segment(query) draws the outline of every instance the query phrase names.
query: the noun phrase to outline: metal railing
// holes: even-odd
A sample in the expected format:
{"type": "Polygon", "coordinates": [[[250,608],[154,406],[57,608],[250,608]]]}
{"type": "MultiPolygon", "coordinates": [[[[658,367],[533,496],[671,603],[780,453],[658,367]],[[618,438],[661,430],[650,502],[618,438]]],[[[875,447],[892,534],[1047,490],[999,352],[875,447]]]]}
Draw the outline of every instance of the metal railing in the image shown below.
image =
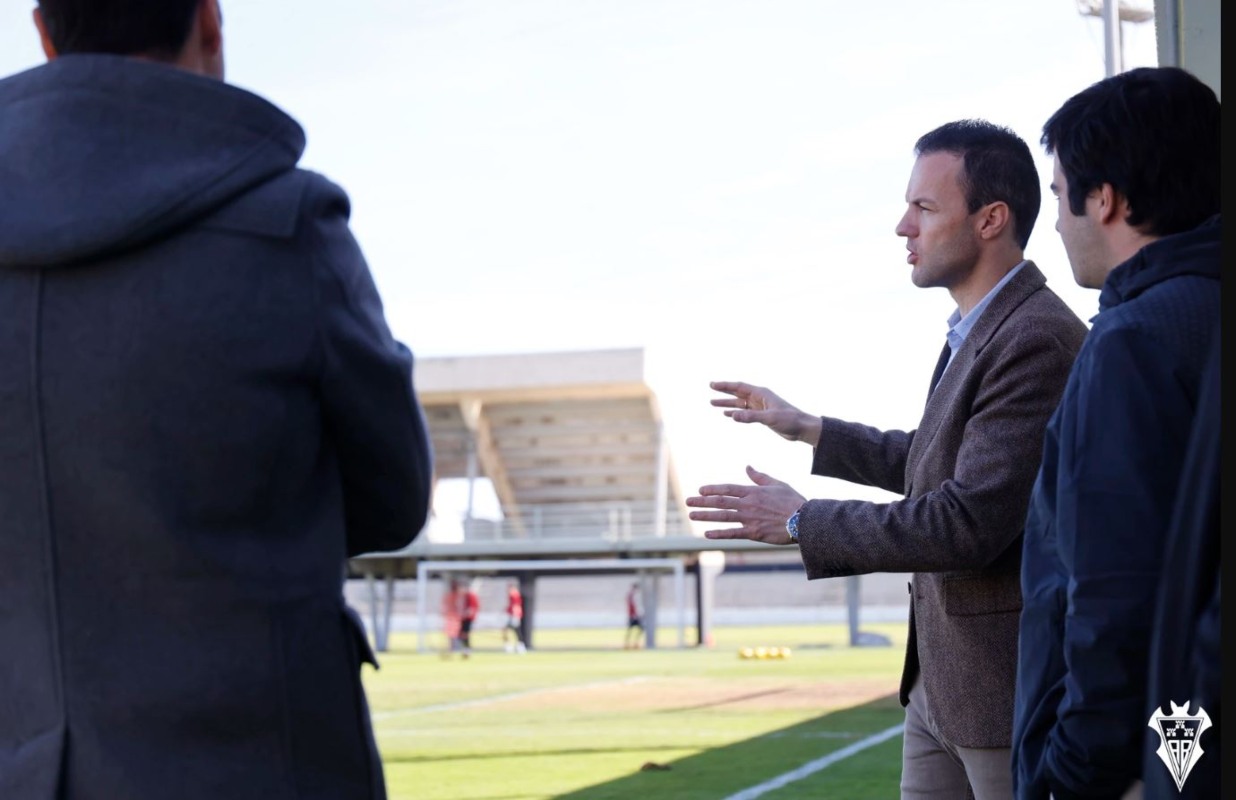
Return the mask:
{"type": "Polygon", "coordinates": [[[668,513],[663,523],[654,505],[649,503],[554,503],[524,506],[516,516],[500,519],[475,518],[463,520],[464,540],[471,542],[488,541],[598,539],[617,542],[657,537],[662,529],[665,536],[688,536],[694,534],[687,520],[677,513],[668,513]]]}

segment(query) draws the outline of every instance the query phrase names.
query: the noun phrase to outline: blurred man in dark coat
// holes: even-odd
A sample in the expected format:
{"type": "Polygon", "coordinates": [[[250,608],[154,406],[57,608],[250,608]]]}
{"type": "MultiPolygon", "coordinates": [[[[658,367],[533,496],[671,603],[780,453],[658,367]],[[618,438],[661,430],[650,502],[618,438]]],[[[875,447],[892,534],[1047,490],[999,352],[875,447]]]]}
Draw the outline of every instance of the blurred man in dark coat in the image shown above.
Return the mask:
{"type": "Polygon", "coordinates": [[[341,597],[346,556],[407,545],[426,522],[432,457],[406,348],[392,339],[367,265],[348,229],[348,198],[331,182],[296,167],[305,143],[300,126],[268,101],[224,83],[221,14],[215,0],[41,0],[35,18],[50,63],[0,81],[0,711],[0,797],[16,800],[382,798],[385,790],[360,679],[361,662],[372,659],[361,626],[341,597]]]}

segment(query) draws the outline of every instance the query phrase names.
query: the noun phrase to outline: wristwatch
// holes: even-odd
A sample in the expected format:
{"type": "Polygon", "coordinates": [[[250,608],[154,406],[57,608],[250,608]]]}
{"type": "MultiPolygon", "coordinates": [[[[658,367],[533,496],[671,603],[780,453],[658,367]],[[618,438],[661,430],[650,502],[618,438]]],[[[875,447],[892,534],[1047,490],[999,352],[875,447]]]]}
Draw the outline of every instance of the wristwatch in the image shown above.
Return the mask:
{"type": "Polygon", "coordinates": [[[786,529],[793,542],[797,543],[799,540],[799,534],[798,525],[801,511],[801,507],[790,516],[786,522],[786,529]]]}

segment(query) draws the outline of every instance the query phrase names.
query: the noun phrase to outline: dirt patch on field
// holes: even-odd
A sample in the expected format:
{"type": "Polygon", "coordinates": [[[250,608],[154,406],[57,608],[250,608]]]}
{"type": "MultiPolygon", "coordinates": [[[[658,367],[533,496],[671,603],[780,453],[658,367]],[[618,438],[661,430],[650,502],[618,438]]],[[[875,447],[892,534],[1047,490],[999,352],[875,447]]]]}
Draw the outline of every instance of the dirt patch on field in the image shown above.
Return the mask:
{"type": "Polygon", "coordinates": [[[865,704],[896,692],[897,686],[887,678],[838,680],[805,683],[786,679],[713,680],[700,678],[648,678],[609,683],[574,686],[543,690],[503,701],[503,706],[543,710],[561,708],[576,711],[611,711],[617,709],[636,711],[683,711],[710,708],[748,711],[811,708],[826,710],[865,704]]]}

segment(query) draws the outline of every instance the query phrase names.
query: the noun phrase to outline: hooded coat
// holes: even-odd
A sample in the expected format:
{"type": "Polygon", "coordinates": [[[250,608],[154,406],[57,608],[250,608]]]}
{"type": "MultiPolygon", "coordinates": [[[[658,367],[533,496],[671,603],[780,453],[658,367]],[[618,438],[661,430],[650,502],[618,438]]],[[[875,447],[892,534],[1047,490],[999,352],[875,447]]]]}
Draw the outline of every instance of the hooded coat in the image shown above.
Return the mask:
{"type": "Polygon", "coordinates": [[[323,177],[296,167],[305,143],[300,126],[270,103],[242,89],[168,66],[115,56],[71,55],[0,81],[0,797],[18,799],[379,798],[385,791],[360,678],[360,665],[373,659],[358,620],[342,598],[343,567],[352,553],[400,548],[421,531],[428,511],[432,454],[412,380],[412,355],[391,337],[367,264],[349,232],[347,196],[323,177]]]}
{"type": "Polygon", "coordinates": [[[1074,365],[1062,399],[1047,428],[1042,466],[1032,494],[1025,535],[1021,577],[1024,605],[1021,617],[1014,729],[1014,782],[1018,798],[1117,797],[1141,776],[1148,707],[1186,698],[1146,698],[1153,620],[1167,536],[1198,401],[1204,367],[1220,317],[1221,224],[1218,215],[1195,230],[1158,239],[1110,272],[1100,293],[1100,311],[1074,365]]]}

